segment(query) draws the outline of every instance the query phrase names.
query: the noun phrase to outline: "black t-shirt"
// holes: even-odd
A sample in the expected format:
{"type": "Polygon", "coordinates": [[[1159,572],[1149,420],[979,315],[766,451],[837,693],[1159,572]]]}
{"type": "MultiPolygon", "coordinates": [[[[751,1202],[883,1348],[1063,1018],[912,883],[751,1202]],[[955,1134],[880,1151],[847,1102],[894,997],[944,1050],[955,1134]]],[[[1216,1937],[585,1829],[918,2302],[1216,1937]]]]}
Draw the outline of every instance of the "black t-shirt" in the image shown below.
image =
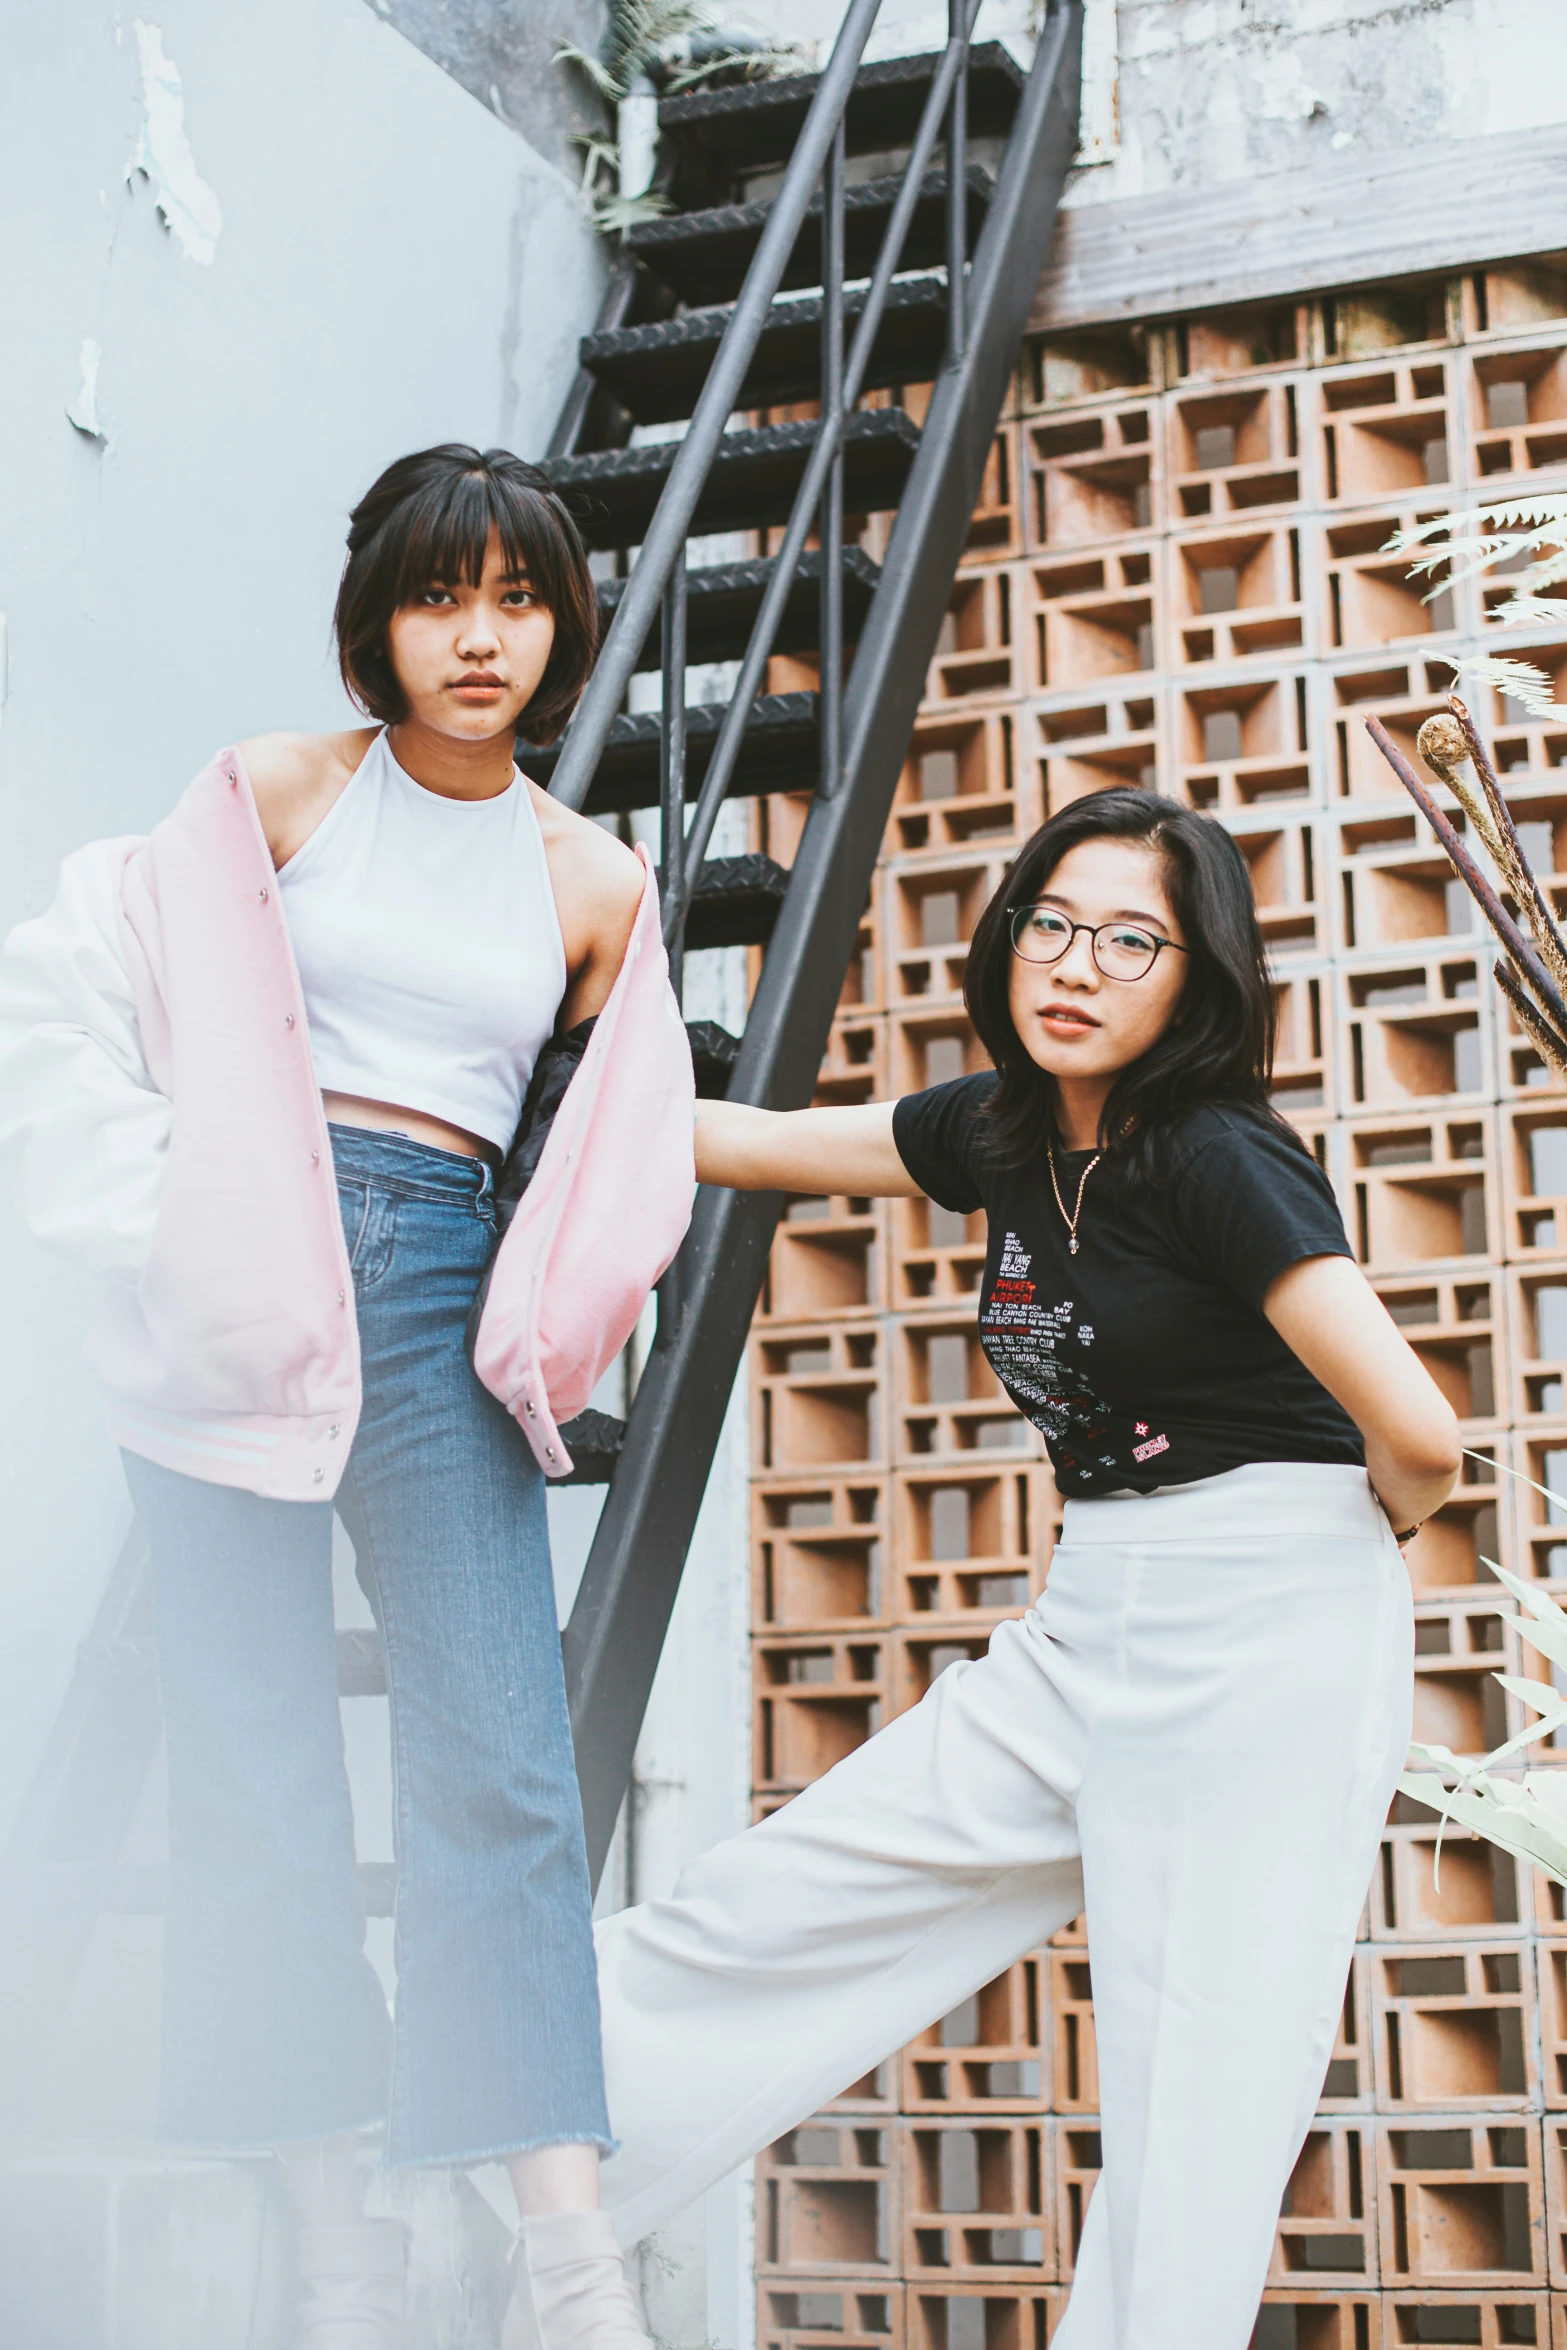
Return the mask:
{"type": "MultiPolygon", "coordinates": [[[[1045,1438],[1059,1488],[1068,1498],[1186,1483],[1254,1462],[1315,1461],[1364,1464],[1363,1445],[1353,1421],[1292,1353],[1259,1311],[1275,1277],[1304,1257],[1351,1254],[1331,1188],[1315,1161],[1288,1136],[1239,1111],[1208,1107],[1189,1114],[1176,1133],[1168,1182],[1135,1187],[1113,1156],[1094,1168],[1084,1189],[1075,1256],[1045,1160],[1008,1172],[986,1163],[980,1113],[998,1080],[985,1073],[898,1100],[893,1133],[905,1167],[932,1199],[954,1212],[988,1214],[989,1243],[979,1302],[980,1343],[1009,1396],[1045,1438]]],[[[1061,1196],[1072,1210],[1090,1154],[1056,1150],[1061,1196]]]]}

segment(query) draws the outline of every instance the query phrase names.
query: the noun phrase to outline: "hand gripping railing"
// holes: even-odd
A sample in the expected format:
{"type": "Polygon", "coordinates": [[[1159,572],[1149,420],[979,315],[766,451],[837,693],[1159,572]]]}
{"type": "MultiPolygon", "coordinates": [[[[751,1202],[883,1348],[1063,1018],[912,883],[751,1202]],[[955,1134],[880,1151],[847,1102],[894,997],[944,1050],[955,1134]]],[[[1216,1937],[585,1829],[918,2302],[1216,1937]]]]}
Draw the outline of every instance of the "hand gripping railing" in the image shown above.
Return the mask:
{"type": "Polygon", "coordinates": [[[948,362],[961,358],[965,343],[967,49],[980,0],[949,0],[949,37],[930,86],[848,354],[844,349],[845,110],[881,0],[852,1],[585,694],[566,737],[551,789],[565,804],[580,809],[657,610],[662,624],[661,806],[663,928],[678,993],[685,917],[813,520],[818,520],[821,551],[819,794],[832,797],[842,781],[843,643],[843,448],[933,150],[947,124],[948,362]],[[689,824],[685,790],[686,544],[695,510],[818,183],[822,190],[821,420],[689,824]]]}

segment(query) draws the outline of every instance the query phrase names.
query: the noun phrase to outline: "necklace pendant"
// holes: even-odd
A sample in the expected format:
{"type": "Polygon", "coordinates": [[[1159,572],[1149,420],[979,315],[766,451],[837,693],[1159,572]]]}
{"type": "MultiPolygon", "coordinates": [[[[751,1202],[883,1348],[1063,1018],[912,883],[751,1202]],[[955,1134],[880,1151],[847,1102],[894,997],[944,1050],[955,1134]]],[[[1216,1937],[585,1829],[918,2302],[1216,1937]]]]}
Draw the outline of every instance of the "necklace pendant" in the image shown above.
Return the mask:
{"type": "Polygon", "coordinates": [[[1069,1253],[1075,1254],[1078,1253],[1078,1242],[1076,1234],[1071,1234],[1069,1244],[1069,1253]]]}

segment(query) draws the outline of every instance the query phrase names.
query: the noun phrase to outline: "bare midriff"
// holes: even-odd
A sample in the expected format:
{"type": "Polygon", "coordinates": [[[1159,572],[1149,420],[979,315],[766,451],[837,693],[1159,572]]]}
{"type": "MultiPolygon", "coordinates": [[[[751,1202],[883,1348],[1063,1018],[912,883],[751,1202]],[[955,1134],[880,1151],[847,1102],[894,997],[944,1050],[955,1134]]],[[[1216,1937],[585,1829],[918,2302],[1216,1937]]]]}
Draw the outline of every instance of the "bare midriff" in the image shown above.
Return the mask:
{"type": "Polygon", "coordinates": [[[493,1161],[501,1155],[489,1141],[432,1116],[400,1106],[324,1090],[322,1098],[328,1122],[403,1135],[409,1139],[445,1151],[493,1161]]]}

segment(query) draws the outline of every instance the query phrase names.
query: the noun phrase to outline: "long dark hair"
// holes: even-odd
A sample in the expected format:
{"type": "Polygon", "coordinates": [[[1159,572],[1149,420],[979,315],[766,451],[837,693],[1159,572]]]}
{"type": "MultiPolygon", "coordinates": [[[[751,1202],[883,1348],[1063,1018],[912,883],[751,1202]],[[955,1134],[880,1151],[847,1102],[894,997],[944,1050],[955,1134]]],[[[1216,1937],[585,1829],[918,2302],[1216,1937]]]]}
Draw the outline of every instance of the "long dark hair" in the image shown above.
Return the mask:
{"type": "Polygon", "coordinates": [[[398,609],[416,600],[433,581],[479,583],[491,532],[497,532],[508,568],[524,572],[555,620],[554,640],[544,674],[520,721],[530,742],[549,743],[563,730],[587,681],[598,649],[596,592],[577,525],[542,471],[504,449],[444,443],[398,459],[385,469],[351,512],[347,557],[333,617],[340,669],[348,694],[368,715],[393,724],[408,714],[386,643],[388,624],[398,609]]]}
{"type": "Polygon", "coordinates": [[[1118,787],[1087,795],[1052,816],[1022,848],[976,926],[967,961],[964,996],[970,1017],[1000,1076],[985,1117],[986,1148],[1001,1166],[1023,1165],[1041,1153],[1053,1129],[1053,1083],[1027,1053],[1012,1021],[1009,1001],[1013,911],[1035,902],[1064,856],[1083,842],[1105,837],[1153,848],[1163,863],[1169,896],[1189,952],[1187,977],[1175,1019],[1151,1049],[1119,1074],[1104,1106],[1099,1147],[1123,1158],[1140,1178],[1157,1181],[1165,1171],[1172,1130],[1188,1112],[1205,1103],[1235,1108],[1295,1136],[1267,1100],[1274,1044],[1274,1006],[1247,866],[1233,838],[1218,821],[1142,788],[1118,787]]]}

